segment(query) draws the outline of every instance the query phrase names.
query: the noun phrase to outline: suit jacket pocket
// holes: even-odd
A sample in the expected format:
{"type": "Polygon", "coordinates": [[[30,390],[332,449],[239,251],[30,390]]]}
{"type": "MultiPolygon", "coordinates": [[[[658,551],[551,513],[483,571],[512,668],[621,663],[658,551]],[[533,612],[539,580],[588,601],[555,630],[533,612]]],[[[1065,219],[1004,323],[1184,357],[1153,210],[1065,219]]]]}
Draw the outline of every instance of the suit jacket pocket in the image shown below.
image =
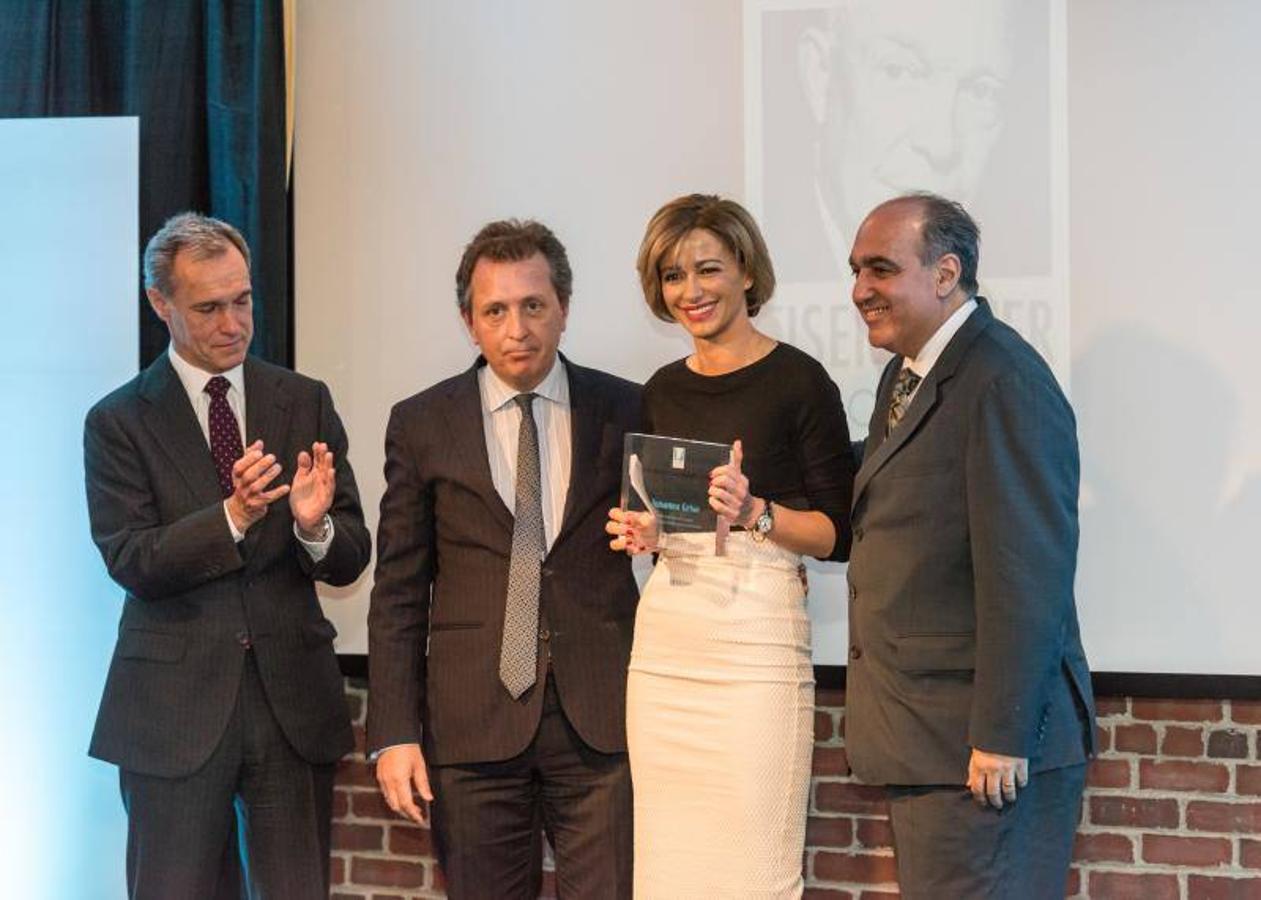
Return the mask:
{"type": "Polygon", "coordinates": [[[961,672],[974,670],[976,652],[974,632],[959,633],[921,634],[901,635],[896,641],[897,669],[907,672],[961,672]]]}
{"type": "Polygon", "coordinates": [[[429,629],[431,633],[443,631],[477,629],[483,627],[483,623],[475,621],[445,621],[443,622],[432,622],[429,629]]]}
{"type": "Polygon", "coordinates": [[[136,659],[167,663],[174,663],[183,659],[186,651],[186,640],[182,635],[161,632],[131,629],[126,629],[119,637],[116,654],[119,659],[136,659]]]}

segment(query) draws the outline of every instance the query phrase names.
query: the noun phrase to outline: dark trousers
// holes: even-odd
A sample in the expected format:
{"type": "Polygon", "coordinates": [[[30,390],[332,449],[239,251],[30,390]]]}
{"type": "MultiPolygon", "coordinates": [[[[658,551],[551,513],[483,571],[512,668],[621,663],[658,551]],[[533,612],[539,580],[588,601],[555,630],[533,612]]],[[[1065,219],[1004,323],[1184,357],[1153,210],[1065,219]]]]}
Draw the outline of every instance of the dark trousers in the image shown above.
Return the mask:
{"type": "Polygon", "coordinates": [[[964,786],[889,786],[888,791],[901,896],[907,900],[967,898],[1006,900],[1059,900],[1064,896],[1087,771],[1084,764],[1033,774],[1014,804],[1005,804],[1001,810],[979,806],[964,786]]]}
{"type": "Polygon", "coordinates": [[[252,653],[248,653],[234,712],[219,746],[200,770],[186,777],[167,779],[120,770],[121,795],[128,814],[127,878],[131,898],[210,898],[224,895],[223,878],[232,879],[229,842],[234,835],[239,839],[243,881],[252,899],[301,900],[327,897],[330,824],[334,766],[310,764],[297,755],[284,737],[266,699],[252,653]]]}
{"type": "Polygon", "coordinates": [[[554,851],[558,898],[630,898],[632,871],[632,798],[627,754],[605,754],[592,750],[579,737],[563,714],[551,676],[547,677],[540,729],[524,753],[503,762],[431,767],[430,774],[435,795],[431,814],[436,847],[452,900],[537,898],[542,880],[542,832],[546,833],[554,851]]]}

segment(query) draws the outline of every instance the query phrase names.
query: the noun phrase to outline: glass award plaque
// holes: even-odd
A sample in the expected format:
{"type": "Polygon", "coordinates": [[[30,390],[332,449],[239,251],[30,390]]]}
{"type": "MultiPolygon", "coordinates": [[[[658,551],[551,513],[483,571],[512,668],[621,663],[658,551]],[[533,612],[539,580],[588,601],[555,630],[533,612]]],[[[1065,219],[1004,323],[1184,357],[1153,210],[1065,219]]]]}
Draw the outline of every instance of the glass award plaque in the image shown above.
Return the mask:
{"type": "Polygon", "coordinates": [[[621,490],[621,507],[628,511],[654,511],[660,528],[665,533],[720,531],[718,517],[707,501],[711,470],[730,461],[731,445],[637,433],[627,433],[624,439],[623,476],[621,490]]]}

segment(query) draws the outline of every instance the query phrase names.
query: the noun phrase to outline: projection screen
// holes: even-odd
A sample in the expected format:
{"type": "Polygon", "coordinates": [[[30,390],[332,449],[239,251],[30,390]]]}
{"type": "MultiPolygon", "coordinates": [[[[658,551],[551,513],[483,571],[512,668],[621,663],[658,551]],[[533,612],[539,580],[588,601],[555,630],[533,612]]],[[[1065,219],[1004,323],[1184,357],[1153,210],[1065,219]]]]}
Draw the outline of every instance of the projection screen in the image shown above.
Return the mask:
{"type": "MultiPolygon", "coordinates": [[[[1252,283],[1251,211],[1261,197],[1254,161],[1261,156],[1261,122],[1237,108],[1239,98],[1259,96],[1261,65],[1249,43],[1261,25],[1261,8],[1242,0],[1189,4],[1036,0],[786,2],[782,0],[643,0],[634,4],[454,2],[302,0],[297,19],[296,260],[296,365],[329,382],[352,439],[351,454],[372,526],[382,489],[383,432],[392,403],[470,365],[475,354],[456,313],[452,278],[463,245],[483,222],[504,216],[539,217],[568,244],[576,290],[562,349],[577,361],[639,380],[690,350],[683,332],[652,319],[639,293],[633,262],[644,223],[657,206],[682,192],[715,192],[738,198],[760,217],[781,283],[757,325],[821,359],[841,388],[855,437],[864,435],[882,355],[871,351],[850,303],[846,258],[856,223],[873,203],[908,189],[933,189],[965,201],[982,226],[981,292],[1047,357],[1078,410],[1083,472],[1078,600],[1087,650],[1096,671],[1261,675],[1261,613],[1248,552],[1261,522],[1261,402],[1246,388],[1261,312],[1252,283]]],[[[843,664],[846,644],[843,566],[815,564],[810,575],[816,663],[843,664]]],[[[365,653],[369,574],[348,590],[324,592],[343,653],[365,653]]]]}

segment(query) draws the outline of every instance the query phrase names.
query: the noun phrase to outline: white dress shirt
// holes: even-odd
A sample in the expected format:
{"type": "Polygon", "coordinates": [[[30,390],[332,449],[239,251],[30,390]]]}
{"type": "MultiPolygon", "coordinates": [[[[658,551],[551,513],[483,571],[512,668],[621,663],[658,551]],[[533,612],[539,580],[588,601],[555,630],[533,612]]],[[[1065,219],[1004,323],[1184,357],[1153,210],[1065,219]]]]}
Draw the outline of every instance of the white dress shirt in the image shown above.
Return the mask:
{"type": "MultiPolygon", "coordinates": [[[[546,543],[549,551],[561,526],[570,478],[572,443],[569,383],[565,367],[558,357],[549,372],[533,391],[537,396],[532,404],[539,442],[542,511],[546,543]]],[[[515,512],[515,491],[521,412],[514,399],[520,392],[508,385],[487,365],[479,368],[478,375],[485,439],[494,487],[510,512],[515,512]]]]}
{"type": "MultiPolygon", "coordinates": [[[[181,357],[172,344],[168,348],[169,359],[187,394],[208,448],[210,444],[209,429],[209,407],[211,398],[204,388],[214,375],[198,368],[181,357]]],[[[240,429],[242,448],[248,445],[245,434],[246,410],[243,368],[243,364],[221,373],[228,381],[230,386],[225,397],[240,429]]],[[[317,563],[326,555],[333,536],[331,517],[325,515],[327,530],[324,540],[316,542],[303,539],[294,523],[294,534],[317,563]]],[[[233,537],[238,543],[244,539],[244,534],[238,530],[228,511],[226,499],[223,507],[226,520],[233,537]]],[[[278,460],[283,467],[287,461],[278,460]]],[[[296,460],[289,464],[296,465],[296,460]]]]}
{"type": "Polygon", "coordinates": [[[921,379],[908,399],[908,406],[949,342],[979,305],[974,298],[968,300],[947,319],[927,341],[913,360],[904,358],[902,368],[909,368],[921,379]]]}

